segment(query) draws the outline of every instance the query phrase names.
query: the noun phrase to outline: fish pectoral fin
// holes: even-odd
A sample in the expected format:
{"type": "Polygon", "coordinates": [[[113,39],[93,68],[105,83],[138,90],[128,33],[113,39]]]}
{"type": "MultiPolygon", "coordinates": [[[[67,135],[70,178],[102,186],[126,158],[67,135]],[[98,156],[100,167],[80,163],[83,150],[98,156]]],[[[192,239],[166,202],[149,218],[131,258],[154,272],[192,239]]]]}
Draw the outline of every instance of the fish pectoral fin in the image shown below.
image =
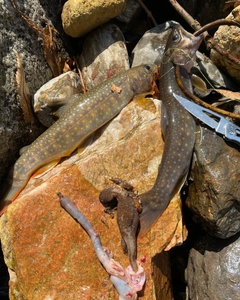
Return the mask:
{"type": "Polygon", "coordinates": [[[78,154],[79,156],[82,155],[89,145],[91,145],[94,139],[95,133],[93,133],[87,137],[78,147],[78,154]]]}
{"type": "Polygon", "coordinates": [[[27,145],[23,147],[19,150],[19,155],[21,156],[28,148],[30,145],[27,145]]]}
{"type": "Polygon", "coordinates": [[[40,177],[49,171],[53,168],[59,163],[60,159],[60,158],[58,159],[53,161],[49,163],[44,165],[37,170],[31,177],[34,178],[38,178],[40,177]]]}

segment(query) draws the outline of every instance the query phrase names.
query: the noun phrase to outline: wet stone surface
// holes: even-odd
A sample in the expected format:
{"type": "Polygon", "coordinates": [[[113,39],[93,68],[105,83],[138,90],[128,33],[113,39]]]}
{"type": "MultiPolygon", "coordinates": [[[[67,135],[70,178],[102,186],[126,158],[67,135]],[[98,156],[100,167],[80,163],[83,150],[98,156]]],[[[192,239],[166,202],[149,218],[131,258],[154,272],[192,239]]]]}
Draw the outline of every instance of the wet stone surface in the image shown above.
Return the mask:
{"type": "Polygon", "coordinates": [[[194,159],[195,163],[191,175],[194,181],[190,184],[188,197],[186,203],[193,213],[193,219],[201,224],[202,227],[213,236],[221,238],[227,238],[239,232],[240,228],[240,202],[239,198],[240,192],[240,172],[239,168],[240,154],[237,144],[228,142],[211,130],[203,126],[196,136],[195,153],[194,159]]]}
{"type": "Polygon", "coordinates": [[[239,298],[240,284],[240,277],[239,273],[240,263],[239,255],[240,249],[240,235],[238,234],[226,240],[217,239],[205,234],[205,236],[200,237],[194,245],[190,252],[188,261],[187,274],[189,293],[189,299],[209,299],[220,300],[225,299],[238,300],[239,298]]]}

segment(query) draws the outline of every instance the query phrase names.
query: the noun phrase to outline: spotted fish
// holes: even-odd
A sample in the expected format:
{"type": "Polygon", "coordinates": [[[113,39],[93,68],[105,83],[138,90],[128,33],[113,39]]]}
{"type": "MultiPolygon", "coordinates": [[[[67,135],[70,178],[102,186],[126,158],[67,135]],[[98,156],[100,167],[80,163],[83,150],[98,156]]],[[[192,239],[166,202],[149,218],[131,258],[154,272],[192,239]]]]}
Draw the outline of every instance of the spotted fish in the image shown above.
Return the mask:
{"type": "Polygon", "coordinates": [[[24,188],[32,175],[45,165],[53,163],[63,157],[68,156],[92,133],[109,121],[121,111],[133,97],[134,95],[151,90],[152,82],[158,71],[158,66],[149,64],[138,66],[116,75],[96,87],[85,94],[79,96],[79,98],[63,112],[60,118],[28,147],[16,162],[13,168],[12,174],[10,174],[8,184],[8,189],[1,201],[1,208],[14,200],[24,188]]]}
{"type": "Polygon", "coordinates": [[[160,69],[161,73],[159,83],[160,98],[163,104],[162,115],[162,126],[165,144],[161,162],[158,169],[158,174],[152,189],[138,196],[142,203],[142,213],[140,217],[140,235],[144,235],[157,220],[162,213],[166,208],[173,197],[181,188],[185,180],[189,167],[195,140],[195,122],[193,118],[181,105],[173,96],[173,92],[181,95],[183,94],[176,81],[175,76],[175,70],[174,65],[180,65],[182,74],[184,81],[188,84],[188,88],[191,88],[189,77],[184,67],[194,55],[202,40],[202,37],[196,37],[185,31],[179,24],[172,29],[168,39],[160,69]]]}

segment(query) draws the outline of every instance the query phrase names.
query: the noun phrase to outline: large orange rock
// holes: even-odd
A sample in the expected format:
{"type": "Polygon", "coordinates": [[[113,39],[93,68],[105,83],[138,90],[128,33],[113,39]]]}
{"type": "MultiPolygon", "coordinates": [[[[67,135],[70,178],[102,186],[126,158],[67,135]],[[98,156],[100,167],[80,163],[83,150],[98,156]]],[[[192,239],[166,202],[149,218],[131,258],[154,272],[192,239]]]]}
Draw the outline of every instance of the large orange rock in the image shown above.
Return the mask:
{"type": "MultiPolygon", "coordinates": [[[[73,219],[61,208],[57,194],[59,192],[71,199],[92,224],[96,231],[100,236],[102,244],[114,253],[114,258],[125,267],[129,264],[127,256],[123,254],[120,243],[121,239],[116,220],[105,214],[98,198],[100,190],[111,184],[108,177],[116,177],[129,181],[140,194],[152,186],[156,177],[164,145],[161,135],[160,123],[159,100],[138,98],[129,104],[116,118],[95,134],[93,143],[80,155],[76,153],[39,178],[31,179],[27,186],[14,203],[10,205],[0,220],[0,235],[5,261],[9,269],[10,277],[10,291],[11,299],[100,299],[118,299],[117,294],[109,279],[108,275],[99,262],[95,254],[89,237],[77,222],[73,219]]],[[[146,262],[142,264],[146,272],[146,283],[144,289],[140,294],[140,299],[172,299],[170,267],[167,252],[161,252],[182,242],[187,235],[182,224],[180,201],[177,195],[171,202],[167,209],[149,233],[138,241],[138,258],[146,257],[146,262]]]]}

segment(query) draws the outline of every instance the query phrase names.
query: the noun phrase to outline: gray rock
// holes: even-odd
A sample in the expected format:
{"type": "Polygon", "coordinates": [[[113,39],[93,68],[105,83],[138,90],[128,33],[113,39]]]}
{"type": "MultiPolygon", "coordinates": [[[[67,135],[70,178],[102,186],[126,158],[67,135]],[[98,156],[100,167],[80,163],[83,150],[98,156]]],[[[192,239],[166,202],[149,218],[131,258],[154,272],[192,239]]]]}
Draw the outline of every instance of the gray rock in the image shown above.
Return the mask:
{"type": "Polygon", "coordinates": [[[116,21],[118,26],[120,27],[123,32],[127,31],[127,30],[131,29],[131,28],[133,24],[139,16],[142,11],[142,8],[139,3],[135,0],[126,0],[126,6],[123,12],[117,16],[114,20],[114,22],[116,21]]]}
{"type": "Polygon", "coordinates": [[[240,293],[240,275],[239,271],[240,267],[240,236],[239,234],[227,240],[220,240],[207,236],[200,238],[191,250],[189,256],[187,271],[188,292],[190,300],[238,300],[240,293]]]}
{"type": "Polygon", "coordinates": [[[235,84],[228,78],[226,74],[219,69],[208,57],[201,53],[202,52],[197,51],[196,55],[196,59],[199,67],[203,75],[206,76],[209,81],[214,88],[226,88],[235,90],[236,88],[235,84]]]}
{"type": "Polygon", "coordinates": [[[151,63],[155,64],[160,65],[161,61],[165,48],[167,40],[172,24],[179,24],[174,21],[168,21],[155,27],[147,31],[139,41],[133,50],[131,55],[132,63],[132,67],[147,63],[147,64],[151,64],[151,63]]]}
{"type": "Polygon", "coordinates": [[[191,175],[194,181],[190,184],[188,196],[186,203],[193,213],[193,218],[196,222],[200,223],[202,227],[212,235],[219,238],[228,238],[240,231],[240,172],[239,168],[240,156],[239,148],[236,144],[228,142],[211,130],[203,127],[196,135],[195,154],[195,163],[191,175]]]}
{"type": "Polygon", "coordinates": [[[55,115],[58,112],[59,108],[72,102],[74,99],[73,95],[82,92],[82,86],[79,75],[73,71],[69,71],[58,76],[52,79],[45,84],[35,93],[34,98],[34,102],[33,107],[36,114],[39,120],[44,126],[48,127],[52,125],[57,119],[55,115]]]}
{"type": "MultiPolygon", "coordinates": [[[[52,78],[52,73],[45,60],[42,48],[42,42],[36,33],[27,26],[19,16],[9,0],[0,0],[0,68],[1,72],[0,77],[0,142],[0,181],[6,174],[6,170],[17,158],[19,149],[23,146],[30,143],[43,131],[43,127],[39,123],[33,124],[27,124],[24,120],[22,110],[19,105],[19,101],[17,95],[16,74],[17,66],[15,50],[20,54],[30,92],[33,95],[39,87],[52,78]]],[[[19,5],[20,10],[27,15],[40,26],[43,24],[52,24],[48,17],[51,16],[53,22],[57,22],[56,12],[59,4],[57,0],[51,2],[47,1],[33,0],[35,1],[26,0],[22,6],[22,1],[19,5]]]]}
{"type": "Polygon", "coordinates": [[[95,30],[89,35],[85,41],[82,53],[81,54],[79,60],[80,69],[82,70],[83,81],[88,89],[90,89],[94,87],[103,81],[111,77],[116,74],[124,71],[129,69],[129,64],[128,53],[126,48],[124,36],[118,27],[114,24],[107,24],[95,30]]]}

